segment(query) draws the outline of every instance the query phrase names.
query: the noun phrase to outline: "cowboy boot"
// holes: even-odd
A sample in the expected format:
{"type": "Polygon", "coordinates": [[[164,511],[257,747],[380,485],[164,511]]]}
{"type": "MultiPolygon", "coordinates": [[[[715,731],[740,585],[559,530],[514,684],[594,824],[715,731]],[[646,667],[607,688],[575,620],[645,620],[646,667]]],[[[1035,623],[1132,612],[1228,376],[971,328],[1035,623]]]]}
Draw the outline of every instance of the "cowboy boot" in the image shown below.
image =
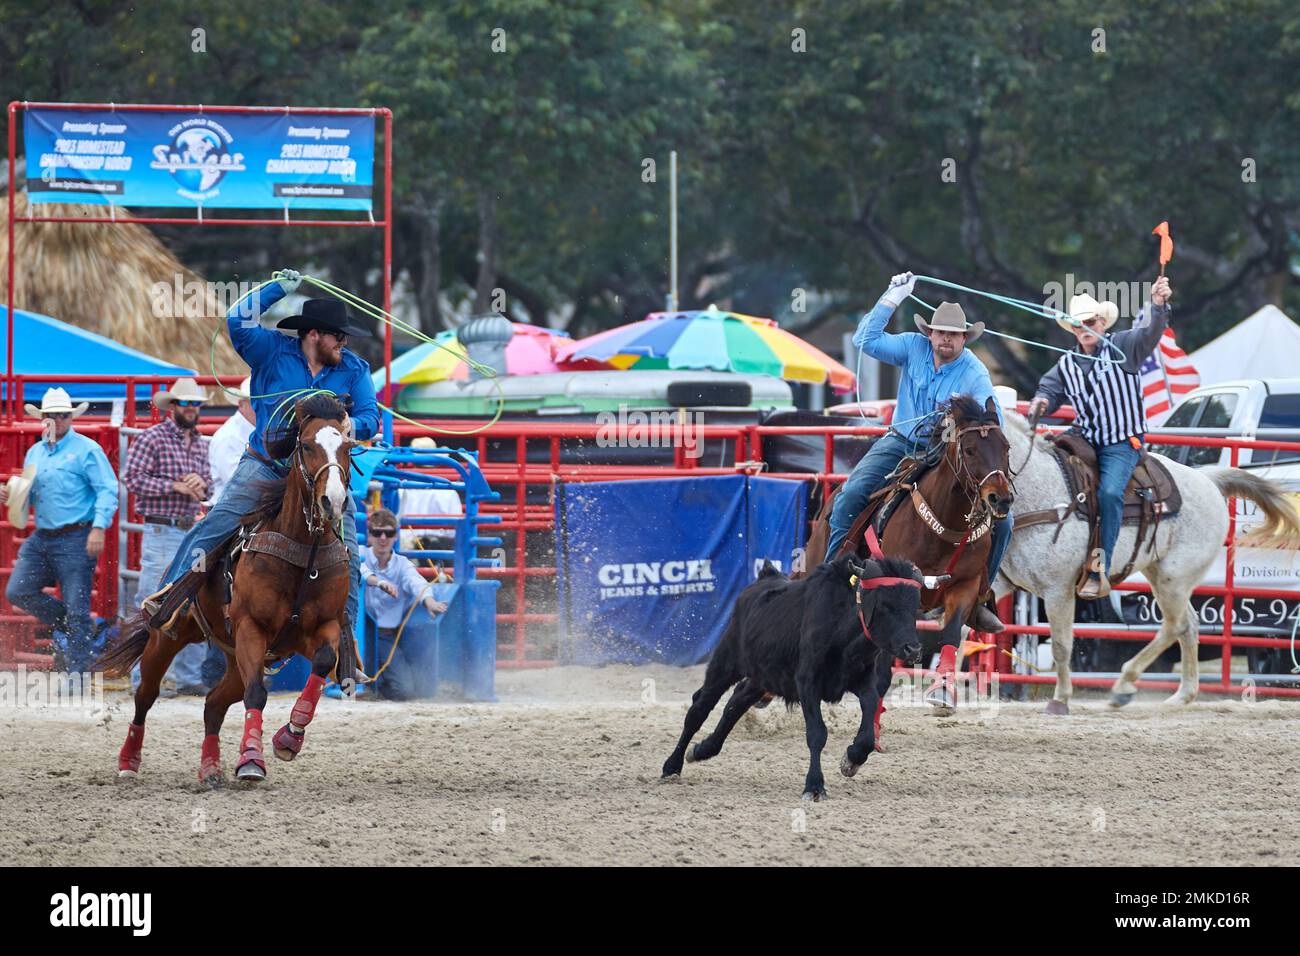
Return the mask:
{"type": "Polygon", "coordinates": [[[1111,591],[1111,585],[1104,567],[1104,553],[1098,548],[1093,551],[1087,578],[1076,592],[1078,597],[1085,600],[1092,600],[1107,597],[1111,591]]]}

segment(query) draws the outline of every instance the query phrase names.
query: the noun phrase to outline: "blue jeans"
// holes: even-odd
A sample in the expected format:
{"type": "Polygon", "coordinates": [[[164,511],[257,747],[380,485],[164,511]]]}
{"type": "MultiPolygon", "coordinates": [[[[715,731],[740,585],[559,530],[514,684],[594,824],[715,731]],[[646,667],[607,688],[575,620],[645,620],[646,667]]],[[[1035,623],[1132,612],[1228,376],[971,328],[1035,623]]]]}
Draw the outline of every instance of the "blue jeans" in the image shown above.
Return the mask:
{"type": "Polygon", "coordinates": [[[1098,492],[1100,519],[1099,543],[1104,552],[1106,569],[1109,574],[1114,546],[1122,524],[1124,491],[1141,456],[1140,450],[1135,448],[1127,441],[1097,447],[1100,475],[1100,480],[1098,492]]]}
{"type": "MultiPolygon", "coordinates": [[[[158,589],[162,576],[172,561],[185,537],[186,532],[178,528],[155,524],[145,524],[141,537],[141,564],[135,599],[136,606],[158,589]]],[[[168,672],[180,687],[205,685],[200,670],[206,651],[205,645],[188,645],[176,653],[168,672]]],[[[133,689],[138,689],[140,678],[139,663],[132,668],[130,677],[133,689]]]]}
{"type": "MultiPolygon", "coordinates": [[[[868,500],[914,445],[891,431],[874,443],[846,480],[833,506],[830,521],[831,530],[825,560],[829,561],[834,558],[858,515],[865,509],[868,500]]],[[[991,548],[987,565],[990,585],[993,583],[1010,541],[1014,524],[1014,517],[1009,514],[1006,518],[993,521],[991,548]]]]}
{"type": "Polygon", "coordinates": [[[891,431],[879,438],[857,464],[843,485],[834,503],[830,517],[830,532],[825,561],[831,561],[836,556],[853,523],[866,506],[870,495],[882,485],[885,477],[892,472],[912,447],[910,443],[891,431]]]}
{"type": "Polygon", "coordinates": [[[86,528],[53,536],[37,529],[23,542],[5,592],[8,602],[32,614],[43,623],[66,633],[68,637],[64,665],[70,673],[88,672],[92,661],[92,642],[94,627],[90,614],[90,601],[97,558],[90,557],[85,550],[90,529],[86,528]],[[62,600],[46,594],[42,589],[57,584],[61,588],[62,600]]]}
{"type": "MultiPolygon", "coordinates": [[[[255,509],[262,494],[257,482],[280,480],[284,474],[245,452],[213,509],[185,535],[161,584],[172,583],[181,577],[205,555],[236,531],[243,516],[255,509]]],[[[357,550],[355,506],[349,494],[344,501],[343,539],[349,553],[350,583],[346,606],[347,626],[350,631],[356,619],[358,595],[360,587],[359,572],[360,563],[357,550]]]]}

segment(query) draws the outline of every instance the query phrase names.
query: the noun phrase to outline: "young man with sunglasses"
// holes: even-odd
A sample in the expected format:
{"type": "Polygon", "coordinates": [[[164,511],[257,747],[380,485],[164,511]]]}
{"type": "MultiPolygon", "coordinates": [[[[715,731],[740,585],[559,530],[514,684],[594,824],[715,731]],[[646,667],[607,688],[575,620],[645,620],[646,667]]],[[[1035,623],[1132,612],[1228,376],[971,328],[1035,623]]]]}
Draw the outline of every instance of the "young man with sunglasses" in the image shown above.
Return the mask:
{"type": "MultiPolygon", "coordinates": [[[[137,605],[157,588],[162,576],[175,557],[187,531],[194,526],[212,481],[207,443],[197,432],[201,408],[211,397],[191,378],[183,377],[170,388],[156,393],[151,401],[165,416],[162,422],[144,431],[131,443],[122,475],[123,482],[136,496],[136,509],[143,519],[140,572],[136,594],[137,605]]],[[[201,645],[188,645],[177,654],[170,668],[178,694],[203,696],[209,691],[200,674],[206,648],[201,645]]],[[[132,687],[139,687],[139,665],[131,671],[132,687]]]]}
{"type": "Polygon", "coordinates": [[[1075,336],[1076,346],[1042,377],[1030,406],[1031,416],[1049,414],[1067,401],[1076,411],[1074,427],[1097,452],[1100,474],[1098,505],[1100,513],[1099,546],[1091,557],[1088,577],[1077,593],[1083,599],[1105,598],[1110,592],[1109,573],[1113,551],[1122,523],[1124,491],[1141,456],[1146,427],[1140,367],[1156,348],[1169,320],[1172,291],[1167,277],[1160,276],[1152,287],[1150,306],[1139,312],[1131,329],[1115,333],[1108,332],[1118,319],[1118,308],[1112,303],[1101,303],[1089,295],[1076,295],[1069,301],[1068,318],[1058,318],[1058,324],[1075,336]]]}
{"type": "MultiPolygon", "coordinates": [[[[141,604],[153,626],[166,629],[186,607],[206,575],[213,552],[236,531],[243,516],[258,506],[264,482],[282,479],[288,474],[288,463],[268,458],[265,439],[293,424],[293,396],[307,388],[332,392],[351,412],[343,427],[352,439],[369,440],[379,429],[380,421],[368,362],[345,348],[349,337],[368,336],[368,331],[350,324],[347,307],[337,299],[307,299],[297,314],[280,320],[274,329],[264,328],[259,319],[271,306],[296,290],[302,278],[294,270],[282,270],[275,279],[249,293],[227,311],[227,328],[236,351],[250,366],[251,399],[257,422],[243,456],[213,509],[189,531],[164,579],[164,587],[141,604]]],[[[342,533],[349,552],[351,579],[347,603],[347,627],[351,630],[357,614],[359,560],[351,496],[346,499],[342,533]]]]}
{"type": "MultiPolygon", "coordinates": [[[[380,508],[371,513],[367,521],[368,547],[362,549],[362,575],[367,585],[366,612],[376,634],[377,664],[382,665],[392,650],[397,631],[414,603],[420,600],[431,618],[447,610],[447,605],[435,599],[428,588],[428,583],[410,559],[394,552],[399,523],[392,511],[380,508]]],[[[418,657],[411,644],[399,644],[377,687],[386,699],[405,700],[417,695],[419,676],[417,672],[418,657]]]]}
{"type": "Polygon", "coordinates": [[[22,543],[5,591],[8,602],[36,616],[41,622],[67,635],[66,652],[60,652],[63,669],[75,673],[90,671],[95,630],[89,613],[94,572],[105,543],[105,533],[117,511],[119,486],[108,459],[98,443],[74,431],[71,421],[88,410],[85,401],[73,407],[68,393],[63,388],[49,388],[39,408],[27,403],[26,412],[42,420],[43,435],[25,454],[23,474],[0,486],[0,504],[8,505],[8,519],[16,528],[26,527],[29,505],[34,508],[36,528],[22,543]],[[43,592],[45,587],[59,586],[61,600],[43,592]]]}

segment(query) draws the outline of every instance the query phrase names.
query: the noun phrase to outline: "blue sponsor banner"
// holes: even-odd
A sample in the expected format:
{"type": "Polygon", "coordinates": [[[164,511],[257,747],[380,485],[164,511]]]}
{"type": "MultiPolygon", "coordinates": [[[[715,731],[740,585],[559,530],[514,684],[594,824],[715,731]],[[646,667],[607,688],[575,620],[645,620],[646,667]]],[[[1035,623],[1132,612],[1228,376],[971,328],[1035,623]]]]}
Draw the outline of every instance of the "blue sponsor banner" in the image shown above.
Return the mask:
{"type": "Polygon", "coordinates": [[[73,202],[149,207],[288,208],[371,210],[375,145],[373,114],[222,113],[39,109],[23,111],[28,195],[32,203],[73,202]]]}
{"type": "Polygon", "coordinates": [[[722,636],[737,594],[753,580],[764,557],[788,572],[803,540],[806,497],[805,482],[737,475],[681,479],[562,484],[556,490],[557,565],[562,661],[579,664],[656,662],[687,666],[706,659],[722,636]]]}

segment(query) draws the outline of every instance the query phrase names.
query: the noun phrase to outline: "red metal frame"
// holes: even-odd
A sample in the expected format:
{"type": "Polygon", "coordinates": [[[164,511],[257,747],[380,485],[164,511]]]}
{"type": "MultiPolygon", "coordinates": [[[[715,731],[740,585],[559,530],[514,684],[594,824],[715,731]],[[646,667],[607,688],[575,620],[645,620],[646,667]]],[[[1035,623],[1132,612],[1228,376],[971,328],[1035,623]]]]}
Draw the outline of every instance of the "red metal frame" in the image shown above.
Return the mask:
{"type": "MultiPolygon", "coordinates": [[[[13,325],[15,262],[15,222],[81,222],[155,224],[339,228],[381,228],[384,236],[383,309],[391,312],[392,197],[392,111],[387,108],[333,108],[225,106],[162,104],[66,103],[10,101],[8,108],[8,167],[10,200],[8,204],[7,305],[8,333],[3,421],[7,423],[18,421],[21,405],[15,401],[13,363],[13,325]],[[116,216],[83,217],[15,215],[17,184],[15,177],[18,113],[29,108],[74,110],[93,109],[127,112],[174,112],[228,114],[270,113],[296,115],[360,115],[381,116],[384,120],[384,219],[351,220],[231,219],[206,217],[200,209],[196,218],[116,216]]],[[[392,347],[392,327],[385,322],[384,362],[386,373],[391,371],[392,347]]],[[[391,384],[385,384],[384,402],[391,400],[391,384]]]]}

